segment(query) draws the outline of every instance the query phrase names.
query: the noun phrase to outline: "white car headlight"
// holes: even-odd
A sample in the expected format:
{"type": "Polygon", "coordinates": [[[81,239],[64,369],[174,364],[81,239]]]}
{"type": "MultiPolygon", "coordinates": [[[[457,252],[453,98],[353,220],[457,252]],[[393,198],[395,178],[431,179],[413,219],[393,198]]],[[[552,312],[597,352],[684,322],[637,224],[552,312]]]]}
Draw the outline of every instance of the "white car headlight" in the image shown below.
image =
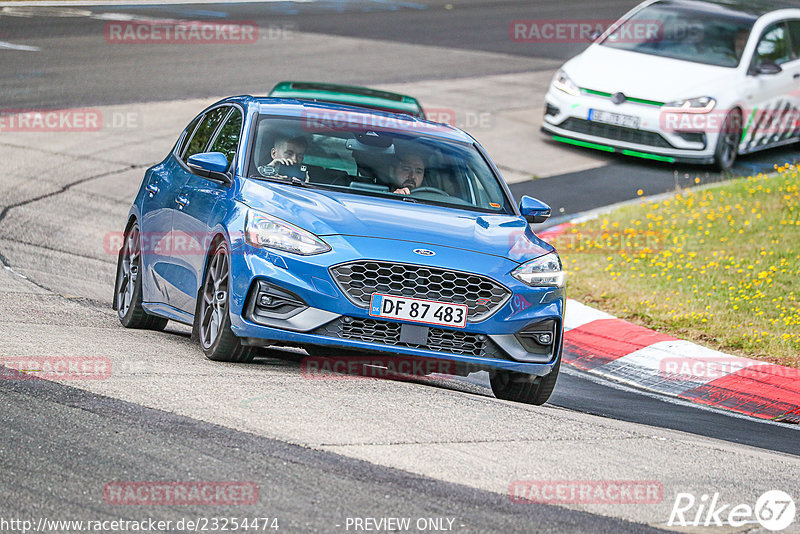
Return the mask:
{"type": "Polygon", "coordinates": [[[536,259],[527,262],[517,268],[511,273],[513,277],[530,286],[539,287],[539,286],[550,287],[564,287],[565,276],[559,256],[554,251],[536,259]]]}
{"type": "Polygon", "coordinates": [[[716,104],[716,99],[709,97],[699,97],[695,98],[675,101],[664,104],[662,108],[662,112],[685,113],[707,113],[713,110],[716,104]]]}
{"type": "Polygon", "coordinates": [[[245,228],[245,238],[247,243],[256,247],[266,247],[302,255],[311,255],[323,253],[332,250],[330,246],[314,234],[280,219],[264,213],[248,210],[245,228]]]}
{"type": "Polygon", "coordinates": [[[574,96],[580,96],[580,89],[567,75],[563,70],[559,70],[554,78],[552,83],[554,87],[562,91],[574,96]]]}

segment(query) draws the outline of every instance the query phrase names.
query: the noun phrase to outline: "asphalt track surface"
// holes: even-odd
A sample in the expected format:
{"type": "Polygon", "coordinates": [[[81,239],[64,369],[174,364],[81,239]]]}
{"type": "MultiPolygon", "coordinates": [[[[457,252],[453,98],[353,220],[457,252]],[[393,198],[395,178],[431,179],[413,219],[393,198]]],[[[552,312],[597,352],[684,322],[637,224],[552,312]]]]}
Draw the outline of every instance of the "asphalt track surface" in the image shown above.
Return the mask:
{"type": "Polygon", "coordinates": [[[506,496],[425,478],[400,471],[229,429],[41,380],[11,382],[3,385],[3,428],[0,451],[14,451],[0,456],[3,475],[0,485],[6,503],[0,507],[4,517],[32,518],[35,524],[40,517],[103,520],[123,519],[140,520],[145,516],[133,507],[114,506],[106,501],[99,485],[126,475],[137,480],[231,480],[255,483],[259,489],[259,505],[211,508],[204,506],[162,507],[150,516],[177,523],[181,518],[224,517],[266,517],[278,519],[279,532],[346,532],[346,517],[454,518],[452,530],[459,532],[530,532],[533,525],[537,532],[569,533],[661,532],[646,526],[545,505],[518,505],[506,496]]]}
{"type": "MultiPolygon", "coordinates": [[[[45,381],[3,381],[0,386],[3,404],[0,446],[2,514],[6,516],[92,514],[92,519],[120,516],[120,508],[109,508],[92,488],[127,474],[138,479],[257,480],[261,489],[260,515],[268,509],[281,518],[289,531],[329,531],[347,516],[458,517],[465,531],[531,531],[574,532],[640,532],[645,526],[567,509],[541,505],[513,506],[505,496],[264,437],[45,381]]],[[[277,57],[266,59],[262,50],[183,47],[166,47],[154,55],[140,47],[107,47],[101,37],[105,21],[81,16],[0,16],[0,41],[36,45],[45,39],[51,48],[45,53],[0,50],[1,108],[66,107],[174,100],[231,93],[232,78],[239,93],[259,94],[279,79],[325,79],[336,82],[370,84],[509,73],[552,68],[552,64],[539,60],[565,60],[584,46],[529,47],[508,40],[508,22],[515,19],[552,18],[612,18],[635,2],[538,2],[534,10],[528,2],[452,2],[454,9],[446,9],[447,2],[374,2],[356,1],[264,4],[85,8],[97,14],[121,11],[155,17],[249,20],[308,33],[374,39],[374,49],[318,49],[293,52],[282,47],[277,57]],[[414,55],[377,63],[374,58],[393,49],[392,43],[441,47],[443,56],[416,70],[414,55]]],[[[550,404],[571,411],[661,428],[800,456],[796,429],[737,417],[672,402],[588,379],[577,372],[563,374],[550,404]]],[[[707,182],[723,179],[703,168],[680,168],[598,155],[605,163],[597,168],[513,185],[514,193],[545,197],[561,217],[635,197],[639,187],[652,194],[690,185],[698,174],[707,182]]],[[[442,379],[426,386],[432,389],[490,397],[483,383],[442,379]]],[[[766,169],[797,154],[787,149],[743,161],[742,169],[766,169]]],[[[208,508],[159,510],[161,518],[210,514],[208,508]]],[[[5,205],[0,224],[9,223],[23,204],[5,205]]]]}

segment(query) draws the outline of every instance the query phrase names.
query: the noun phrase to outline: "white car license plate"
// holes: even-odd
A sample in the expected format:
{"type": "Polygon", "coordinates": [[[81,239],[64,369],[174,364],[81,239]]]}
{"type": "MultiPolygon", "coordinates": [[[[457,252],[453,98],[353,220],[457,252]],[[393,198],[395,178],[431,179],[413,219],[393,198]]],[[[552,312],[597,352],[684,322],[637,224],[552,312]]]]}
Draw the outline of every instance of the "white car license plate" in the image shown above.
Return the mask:
{"type": "Polygon", "coordinates": [[[446,326],[464,328],[466,324],[468,305],[447,303],[427,300],[374,293],[371,298],[370,315],[377,317],[446,326]]]}
{"type": "Polygon", "coordinates": [[[589,112],[588,120],[598,122],[620,126],[631,128],[638,129],[640,125],[640,118],[635,116],[626,115],[608,112],[594,109],[590,109],[589,112]]]}

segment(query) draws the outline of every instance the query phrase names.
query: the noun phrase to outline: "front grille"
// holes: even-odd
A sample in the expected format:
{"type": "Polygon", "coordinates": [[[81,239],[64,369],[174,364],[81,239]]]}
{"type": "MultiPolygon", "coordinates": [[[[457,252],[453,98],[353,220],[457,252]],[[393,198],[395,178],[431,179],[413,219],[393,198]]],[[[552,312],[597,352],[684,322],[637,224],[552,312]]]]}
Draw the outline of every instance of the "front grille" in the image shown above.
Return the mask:
{"type": "Polygon", "coordinates": [[[560,128],[588,135],[619,141],[649,146],[665,148],[673,148],[671,144],[662,136],[655,132],[648,131],[608,124],[571,117],[566,120],[558,126],[560,128]]]}
{"type": "Polygon", "coordinates": [[[401,324],[390,322],[349,317],[342,317],[312,331],[312,334],[335,338],[357,340],[391,346],[425,349],[432,351],[494,359],[510,360],[503,350],[486,335],[429,327],[428,332],[427,344],[422,345],[400,342],[401,324]]]}
{"type": "Polygon", "coordinates": [[[334,281],[352,303],[362,308],[369,308],[372,293],[380,293],[468,305],[468,321],[475,322],[483,320],[493,314],[507,301],[511,294],[509,290],[495,281],[483,276],[431,267],[387,262],[369,261],[356,261],[332,267],[331,271],[334,281]]]}

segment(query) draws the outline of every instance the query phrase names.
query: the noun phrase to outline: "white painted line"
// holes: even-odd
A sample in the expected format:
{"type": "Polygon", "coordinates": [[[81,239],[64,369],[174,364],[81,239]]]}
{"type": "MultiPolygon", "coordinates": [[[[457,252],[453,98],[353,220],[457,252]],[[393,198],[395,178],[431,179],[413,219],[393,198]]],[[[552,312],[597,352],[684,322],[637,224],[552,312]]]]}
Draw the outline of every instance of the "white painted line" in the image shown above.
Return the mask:
{"type": "Polygon", "coordinates": [[[585,305],[573,299],[568,299],[566,306],[564,326],[565,330],[570,330],[600,319],[615,319],[615,316],[609,314],[585,305]]]}
{"type": "Polygon", "coordinates": [[[4,266],[3,265],[4,269],[21,278],[27,280],[27,277],[24,275],[15,271],[9,266],[4,266]]]}
{"type": "Polygon", "coordinates": [[[27,51],[40,51],[40,48],[35,46],[22,45],[1,41],[0,42],[0,49],[5,49],[27,51]]]}
{"type": "Polygon", "coordinates": [[[592,370],[593,373],[649,390],[669,395],[678,395],[695,388],[753,365],[759,365],[763,363],[753,360],[730,355],[683,340],[670,340],[655,343],[592,370]]]}

